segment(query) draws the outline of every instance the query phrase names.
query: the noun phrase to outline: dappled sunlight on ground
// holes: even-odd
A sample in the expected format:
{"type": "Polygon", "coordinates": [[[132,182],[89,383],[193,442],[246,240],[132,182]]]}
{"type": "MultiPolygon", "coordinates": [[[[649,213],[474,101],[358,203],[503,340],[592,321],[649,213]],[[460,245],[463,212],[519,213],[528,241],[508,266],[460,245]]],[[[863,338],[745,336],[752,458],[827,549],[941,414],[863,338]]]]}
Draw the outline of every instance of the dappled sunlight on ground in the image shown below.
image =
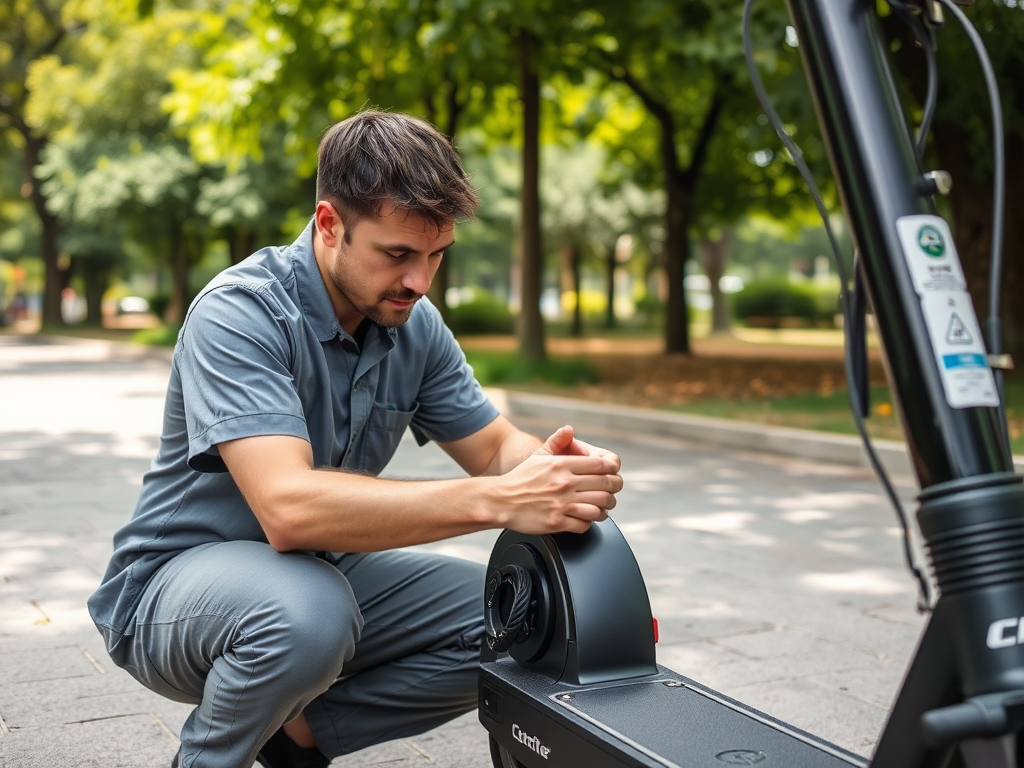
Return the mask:
{"type": "Polygon", "coordinates": [[[796,511],[804,508],[813,509],[827,509],[838,510],[858,508],[879,503],[884,500],[880,493],[824,493],[812,492],[791,495],[775,501],[772,505],[778,508],[796,511]]]}
{"type": "Polygon", "coordinates": [[[803,524],[831,519],[833,517],[832,513],[820,510],[810,509],[804,509],[781,513],[778,517],[783,521],[795,524],[803,524]]]}
{"type": "Polygon", "coordinates": [[[808,573],[801,576],[800,581],[811,588],[827,592],[841,592],[864,595],[893,595],[906,593],[906,580],[894,580],[890,574],[874,569],[859,569],[836,573],[808,573]]]}
{"type": "Polygon", "coordinates": [[[680,529],[720,534],[730,538],[737,544],[748,546],[768,547],[777,543],[777,538],[750,530],[750,524],[757,519],[752,512],[729,511],[705,515],[683,516],[673,518],[670,522],[672,526],[680,529]]]}
{"type": "Polygon", "coordinates": [[[630,488],[640,491],[655,491],[679,480],[681,471],[679,467],[664,465],[658,465],[639,469],[624,469],[620,471],[624,484],[628,483],[630,488]]]}

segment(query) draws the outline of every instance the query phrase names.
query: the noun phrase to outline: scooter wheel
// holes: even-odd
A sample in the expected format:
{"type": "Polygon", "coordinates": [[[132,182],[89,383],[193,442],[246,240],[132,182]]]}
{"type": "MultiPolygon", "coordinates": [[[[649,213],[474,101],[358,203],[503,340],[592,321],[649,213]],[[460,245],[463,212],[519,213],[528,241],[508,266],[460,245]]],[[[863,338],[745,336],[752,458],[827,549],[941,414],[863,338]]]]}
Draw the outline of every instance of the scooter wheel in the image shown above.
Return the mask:
{"type": "Polygon", "coordinates": [[[490,750],[493,768],[526,768],[523,764],[510,755],[511,754],[492,737],[490,737],[490,750]]]}

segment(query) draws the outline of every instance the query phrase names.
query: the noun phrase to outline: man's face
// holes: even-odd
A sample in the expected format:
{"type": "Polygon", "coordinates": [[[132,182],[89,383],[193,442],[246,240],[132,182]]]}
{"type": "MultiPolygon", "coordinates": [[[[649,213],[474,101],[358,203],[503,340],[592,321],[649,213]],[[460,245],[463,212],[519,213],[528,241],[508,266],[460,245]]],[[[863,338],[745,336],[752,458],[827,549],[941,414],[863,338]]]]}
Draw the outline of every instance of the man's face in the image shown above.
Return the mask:
{"type": "Polygon", "coordinates": [[[439,228],[418,214],[395,206],[389,202],[383,205],[377,219],[362,219],[351,226],[347,243],[340,225],[334,247],[329,248],[320,266],[342,327],[352,334],[364,317],[384,327],[396,327],[407,321],[415,304],[427,291],[446,249],[453,244],[453,225],[449,223],[439,228]]]}

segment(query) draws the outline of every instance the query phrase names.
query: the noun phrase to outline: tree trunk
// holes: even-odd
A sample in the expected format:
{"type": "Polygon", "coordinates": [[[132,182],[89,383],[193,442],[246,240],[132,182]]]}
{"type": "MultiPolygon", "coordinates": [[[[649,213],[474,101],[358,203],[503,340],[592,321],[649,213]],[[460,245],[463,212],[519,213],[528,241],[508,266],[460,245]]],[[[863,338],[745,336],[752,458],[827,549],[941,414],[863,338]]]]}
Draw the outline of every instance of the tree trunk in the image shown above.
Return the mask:
{"type": "Polygon", "coordinates": [[[249,229],[240,229],[233,227],[228,227],[225,232],[225,236],[229,246],[229,257],[232,266],[239,263],[249,256],[255,251],[256,237],[256,233],[249,229]]]}
{"type": "Polygon", "coordinates": [[[97,260],[86,258],[79,260],[80,272],[83,280],[86,305],[86,313],[85,324],[93,326],[102,326],[103,319],[102,312],[102,300],[110,282],[110,270],[97,260]]]}
{"type": "Polygon", "coordinates": [[[614,238],[606,247],[606,301],[605,328],[613,328],[617,325],[617,321],[615,311],[615,281],[617,265],[617,252],[618,238],[614,238]]]}
{"type": "Polygon", "coordinates": [[[181,325],[184,320],[188,302],[189,251],[186,237],[179,222],[173,220],[170,240],[171,274],[172,278],[170,300],[164,320],[168,323],[174,325],[181,325]]]}
{"type": "Polygon", "coordinates": [[[542,361],[546,357],[543,319],[540,310],[543,262],[540,216],[539,169],[539,137],[540,81],[530,62],[532,36],[527,30],[519,30],[519,62],[521,97],[523,104],[523,135],[520,239],[521,249],[522,303],[519,321],[519,346],[522,357],[528,361],[542,361]]]}
{"type": "Polygon", "coordinates": [[[582,304],[581,267],[582,258],[581,251],[577,244],[570,241],[564,246],[565,254],[571,274],[572,288],[575,297],[571,325],[571,334],[575,339],[583,336],[582,304]]]}
{"type": "MultiPolygon", "coordinates": [[[[683,282],[686,264],[689,260],[691,251],[688,233],[692,208],[691,197],[675,177],[679,175],[677,166],[668,166],[667,161],[662,170],[670,180],[666,183],[667,199],[665,220],[666,234],[663,250],[664,263],[668,285],[665,312],[665,347],[667,353],[690,353],[689,327],[683,282]]],[[[674,156],[674,143],[672,149],[674,156]]]]}
{"type": "Polygon", "coordinates": [[[427,294],[430,300],[439,311],[446,326],[450,321],[451,311],[447,304],[446,295],[450,280],[450,268],[453,248],[449,248],[444,254],[435,273],[427,294]]]}
{"type": "MultiPolygon", "coordinates": [[[[451,248],[445,254],[440,263],[428,291],[428,296],[433,304],[438,308],[446,325],[450,320],[451,311],[447,304],[446,293],[450,286],[451,264],[451,248]]],[[[445,100],[447,116],[446,124],[443,130],[446,136],[454,146],[456,134],[463,105],[459,98],[459,92],[458,83],[449,78],[446,82],[445,100]]],[[[427,98],[431,123],[436,125],[436,112],[431,98],[427,98]]]]}
{"type": "Polygon", "coordinates": [[[34,169],[38,165],[41,152],[46,144],[46,140],[35,137],[27,128],[22,133],[25,143],[25,161],[27,182],[33,207],[41,225],[41,254],[44,266],[44,289],[42,305],[42,325],[65,325],[61,311],[61,292],[65,284],[65,278],[59,265],[59,251],[58,242],[60,227],[58,218],[48,210],[40,182],[34,177],[34,169]]]}
{"type": "Polygon", "coordinates": [[[728,308],[723,294],[720,287],[720,283],[733,239],[733,232],[730,228],[722,232],[718,241],[713,241],[705,237],[701,238],[699,249],[703,270],[709,281],[709,290],[712,302],[712,320],[711,333],[730,333],[731,326],[728,308]]]}

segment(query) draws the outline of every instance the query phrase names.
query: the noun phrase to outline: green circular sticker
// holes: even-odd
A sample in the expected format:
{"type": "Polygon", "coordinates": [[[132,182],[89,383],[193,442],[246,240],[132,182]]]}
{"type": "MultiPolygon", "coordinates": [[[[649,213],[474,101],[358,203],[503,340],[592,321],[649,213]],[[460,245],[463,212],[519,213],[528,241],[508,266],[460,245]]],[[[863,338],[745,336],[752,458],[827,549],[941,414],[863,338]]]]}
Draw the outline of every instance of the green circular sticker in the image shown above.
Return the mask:
{"type": "Polygon", "coordinates": [[[918,234],[918,242],[922,250],[928,255],[934,257],[939,257],[943,255],[945,251],[945,243],[942,233],[936,228],[930,225],[925,225],[920,230],[918,234]]]}

